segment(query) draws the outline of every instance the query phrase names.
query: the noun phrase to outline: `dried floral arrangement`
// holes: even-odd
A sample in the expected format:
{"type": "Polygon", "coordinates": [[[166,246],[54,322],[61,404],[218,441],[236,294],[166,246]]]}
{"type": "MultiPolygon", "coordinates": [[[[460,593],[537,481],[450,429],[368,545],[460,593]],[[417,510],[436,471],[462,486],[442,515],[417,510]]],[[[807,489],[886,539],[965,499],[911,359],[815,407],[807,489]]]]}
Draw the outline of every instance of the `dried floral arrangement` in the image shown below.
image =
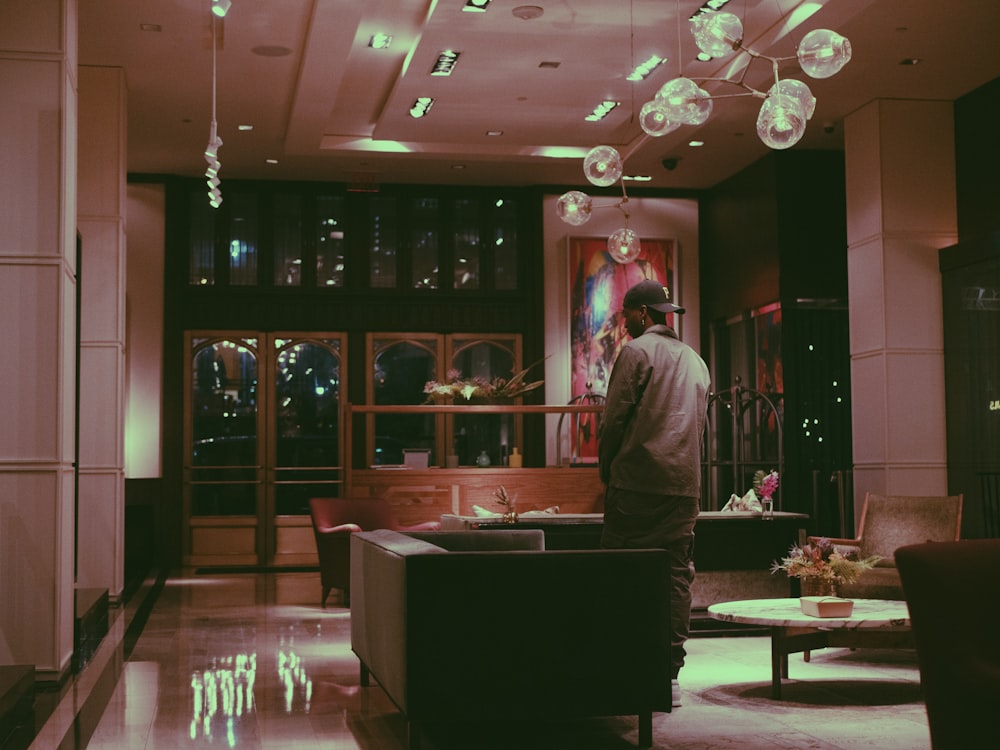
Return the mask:
{"type": "Polygon", "coordinates": [[[518,520],[518,515],[515,510],[516,500],[516,496],[511,497],[504,486],[500,485],[493,493],[494,498],[504,508],[503,517],[503,521],[509,523],[516,523],[518,520]]]}
{"type": "Polygon", "coordinates": [[[829,539],[821,538],[813,544],[795,545],[791,547],[788,555],[773,563],[771,567],[771,573],[783,571],[790,577],[807,578],[813,577],[836,581],[842,583],[854,583],[863,572],[874,567],[882,558],[878,555],[859,560],[856,551],[841,552],[829,539]]]}
{"type": "Polygon", "coordinates": [[[464,380],[457,369],[448,370],[446,382],[428,381],[422,391],[427,394],[427,403],[431,403],[436,399],[442,397],[491,400],[504,399],[513,399],[538,388],[544,384],[544,379],[533,381],[526,381],[527,374],[539,361],[510,376],[510,379],[497,377],[492,379],[478,377],[464,380]]]}

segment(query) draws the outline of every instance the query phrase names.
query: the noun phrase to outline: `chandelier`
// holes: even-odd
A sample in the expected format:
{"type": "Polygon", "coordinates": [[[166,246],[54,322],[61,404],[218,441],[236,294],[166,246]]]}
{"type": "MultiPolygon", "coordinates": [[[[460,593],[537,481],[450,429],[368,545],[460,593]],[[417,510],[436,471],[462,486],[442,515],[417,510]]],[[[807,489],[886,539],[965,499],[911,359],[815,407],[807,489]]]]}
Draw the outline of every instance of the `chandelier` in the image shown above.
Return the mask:
{"type": "Polygon", "coordinates": [[[217,101],[217,41],[216,18],[223,17],[230,7],[230,0],[213,0],[212,14],[212,107],[209,140],[204,152],[204,156],[208,165],[205,174],[208,191],[209,203],[212,208],[219,208],[223,202],[218,174],[221,168],[218,152],[223,143],[218,134],[216,115],[217,101]]]}
{"type": "MultiPolygon", "coordinates": [[[[757,135],[766,146],[777,150],[790,148],[802,138],[808,121],[814,113],[816,101],[807,84],[795,79],[779,79],[779,62],[796,59],[804,74],[816,79],[828,78],[839,72],[851,59],[851,44],[845,37],[826,29],[818,29],[808,32],[799,43],[794,57],[770,57],[743,46],[743,22],[733,13],[707,10],[690,18],[691,30],[698,48],[711,58],[723,58],[735,54],[747,54],[753,60],[765,60],[771,63],[774,81],[766,92],[755,89],[745,82],[748,65],[736,81],[728,78],[697,79],[703,81],[719,81],[743,89],[741,93],[725,96],[753,96],[763,100],[756,122],[757,135]]],[[[706,122],[712,113],[714,97],[693,79],[681,76],[666,82],[639,111],[639,125],[648,136],[658,137],[671,133],[684,125],[700,125],[706,122]]],[[[599,145],[590,150],[584,159],[583,170],[587,180],[598,187],[608,187],[622,179],[623,163],[619,152],[611,146],[599,145]]],[[[636,259],[641,249],[639,239],[629,227],[628,198],[622,181],[622,199],[612,205],[624,214],[625,226],[608,237],[608,252],[615,262],[628,263],[636,259]]],[[[590,197],[582,191],[572,190],[561,196],[557,203],[557,216],[567,224],[578,226],[588,222],[595,207],[590,197]]]]}

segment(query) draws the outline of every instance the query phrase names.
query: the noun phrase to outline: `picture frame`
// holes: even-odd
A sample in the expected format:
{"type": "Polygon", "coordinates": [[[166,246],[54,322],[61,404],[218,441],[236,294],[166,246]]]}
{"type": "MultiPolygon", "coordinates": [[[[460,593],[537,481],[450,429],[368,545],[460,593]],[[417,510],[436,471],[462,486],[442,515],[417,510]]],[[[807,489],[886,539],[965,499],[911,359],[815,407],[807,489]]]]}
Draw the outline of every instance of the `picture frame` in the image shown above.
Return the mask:
{"type": "MultiPolygon", "coordinates": [[[[669,289],[671,302],[680,304],[674,292],[678,285],[676,241],[668,238],[641,239],[641,252],[633,262],[622,264],[613,260],[607,249],[607,239],[600,237],[569,237],[568,242],[568,265],[570,333],[570,394],[572,403],[585,402],[591,395],[604,396],[614,363],[627,338],[621,319],[622,302],[627,289],[645,279],[655,280],[669,289]]],[[[572,435],[570,447],[573,460],[585,460],[597,458],[596,419],[591,423],[583,418],[597,415],[582,415],[572,435]]],[[[679,331],[680,316],[672,313],[667,315],[667,324],[679,331]]]]}

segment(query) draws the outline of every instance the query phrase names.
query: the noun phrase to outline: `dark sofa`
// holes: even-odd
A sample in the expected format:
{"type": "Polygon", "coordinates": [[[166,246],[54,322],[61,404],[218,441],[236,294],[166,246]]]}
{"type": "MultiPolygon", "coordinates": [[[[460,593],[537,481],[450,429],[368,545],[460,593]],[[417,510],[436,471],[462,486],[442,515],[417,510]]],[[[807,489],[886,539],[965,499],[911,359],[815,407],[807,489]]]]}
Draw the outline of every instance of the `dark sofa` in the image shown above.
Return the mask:
{"type": "Polygon", "coordinates": [[[360,660],[363,687],[371,674],[409,721],[410,748],[419,745],[419,728],[433,723],[633,715],[639,716],[639,746],[652,745],[652,712],[670,711],[668,561],[664,550],[544,550],[544,536],[540,530],[403,533],[382,531],[356,533],[351,541],[352,648],[360,660]]]}

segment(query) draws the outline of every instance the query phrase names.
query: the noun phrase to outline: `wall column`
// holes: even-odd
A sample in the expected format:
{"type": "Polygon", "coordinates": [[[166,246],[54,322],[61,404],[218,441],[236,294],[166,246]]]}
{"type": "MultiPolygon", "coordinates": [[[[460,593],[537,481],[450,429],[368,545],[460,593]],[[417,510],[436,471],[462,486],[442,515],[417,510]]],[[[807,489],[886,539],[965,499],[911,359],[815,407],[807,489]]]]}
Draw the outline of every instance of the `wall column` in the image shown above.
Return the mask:
{"type": "Polygon", "coordinates": [[[125,306],[126,102],[125,72],[118,67],[79,67],[79,127],[78,226],[82,241],[82,258],[79,280],[82,298],[81,325],[80,447],[77,587],[108,590],[112,601],[119,599],[124,587],[124,451],[125,371],[125,306]]]}
{"type": "Polygon", "coordinates": [[[34,665],[39,680],[60,680],[68,673],[74,646],[74,492],[76,325],[77,0],[36,0],[0,4],[0,185],[0,324],[4,337],[4,353],[0,360],[0,413],[4,422],[0,434],[0,664],[34,665]]]}
{"type": "Polygon", "coordinates": [[[938,267],[938,250],[957,241],[953,106],[951,102],[875,100],[845,119],[849,291],[855,510],[856,519],[866,492],[907,495],[947,494],[947,477],[941,276],[938,267]]]}

